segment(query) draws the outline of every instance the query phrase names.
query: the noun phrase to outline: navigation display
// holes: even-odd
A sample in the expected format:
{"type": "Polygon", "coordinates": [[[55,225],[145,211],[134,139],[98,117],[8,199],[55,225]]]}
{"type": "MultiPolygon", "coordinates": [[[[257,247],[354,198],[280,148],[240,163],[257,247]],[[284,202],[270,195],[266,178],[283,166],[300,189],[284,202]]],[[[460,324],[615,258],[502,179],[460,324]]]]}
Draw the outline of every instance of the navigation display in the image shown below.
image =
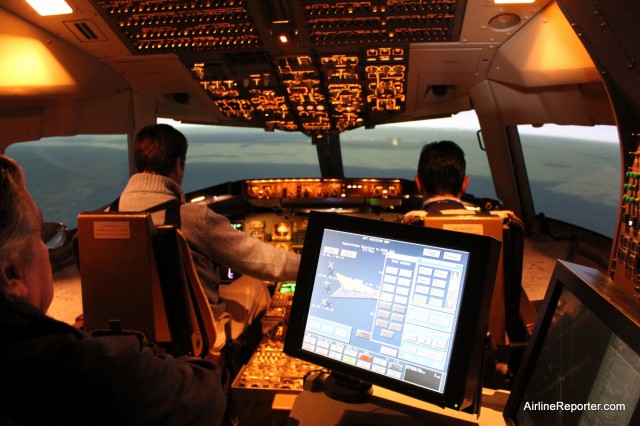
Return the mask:
{"type": "Polygon", "coordinates": [[[468,253],[459,251],[325,229],[305,332],[303,349],[397,379],[402,379],[438,392],[442,392],[450,358],[452,337],[456,324],[468,253]]]}
{"type": "Polygon", "coordinates": [[[563,261],[557,261],[535,327],[504,411],[504,416],[508,425],[633,425],[640,424],[640,310],[636,299],[626,293],[601,271],[584,266],[563,261]]]}
{"type": "Polygon", "coordinates": [[[330,373],[322,386],[328,397],[345,401],[362,401],[374,392],[373,384],[441,406],[475,413],[480,405],[483,357],[489,318],[489,312],[501,246],[499,241],[491,237],[340,214],[310,212],[298,276],[285,338],[284,353],[326,368],[330,373]]]}

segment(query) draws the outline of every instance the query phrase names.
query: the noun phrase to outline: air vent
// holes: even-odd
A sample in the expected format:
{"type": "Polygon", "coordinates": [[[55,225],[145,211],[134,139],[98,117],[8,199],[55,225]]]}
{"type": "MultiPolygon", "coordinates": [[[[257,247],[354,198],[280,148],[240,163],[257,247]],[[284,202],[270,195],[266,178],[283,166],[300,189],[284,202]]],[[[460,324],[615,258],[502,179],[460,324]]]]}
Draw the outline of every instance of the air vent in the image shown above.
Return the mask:
{"type": "Polygon", "coordinates": [[[70,21],[64,22],[65,26],[82,42],[106,41],[107,39],[94,22],[90,20],[83,20],[81,21],[70,21]]]}

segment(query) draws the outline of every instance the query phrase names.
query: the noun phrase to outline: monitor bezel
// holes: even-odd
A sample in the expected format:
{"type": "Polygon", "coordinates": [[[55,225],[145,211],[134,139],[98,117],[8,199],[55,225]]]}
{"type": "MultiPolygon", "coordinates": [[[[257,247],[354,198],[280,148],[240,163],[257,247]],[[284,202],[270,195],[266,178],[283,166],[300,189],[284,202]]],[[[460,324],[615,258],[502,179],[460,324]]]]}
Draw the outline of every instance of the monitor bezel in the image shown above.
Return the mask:
{"type": "Polygon", "coordinates": [[[330,213],[310,212],[296,288],[285,338],[284,350],[287,354],[315,364],[337,373],[385,388],[441,406],[475,413],[478,408],[482,383],[482,364],[489,318],[489,311],[501,247],[501,242],[492,237],[366,218],[330,213]],[[461,308],[452,349],[449,372],[443,394],[413,384],[396,380],[353,366],[303,350],[304,325],[309,311],[322,239],[325,229],[372,236],[462,251],[469,253],[466,281],[461,300],[461,308]]]}
{"type": "MultiPolygon", "coordinates": [[[[595,269],[565,261],[557,260],[535,324],[533,332],[518,371],[503,413],[505,421],[510,425],[517,425],[517,416],[523,399],[547,335],[562,292],[566,289],[574,296],[617,336],[639,355],[640,353],[640,303],[622,290],[609,278],[595,269]]],[[[635,408],[631,424],[637,424],[640,419],[640,402],[635,408]]]]}

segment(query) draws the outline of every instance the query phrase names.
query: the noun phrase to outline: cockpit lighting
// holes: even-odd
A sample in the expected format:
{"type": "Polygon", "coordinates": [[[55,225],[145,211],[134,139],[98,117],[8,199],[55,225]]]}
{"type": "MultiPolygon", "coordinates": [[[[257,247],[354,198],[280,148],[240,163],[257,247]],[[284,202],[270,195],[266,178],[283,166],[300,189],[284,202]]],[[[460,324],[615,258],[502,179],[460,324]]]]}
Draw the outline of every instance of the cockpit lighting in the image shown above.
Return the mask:
{"type": "Polygon", "coordinates": [[[48,16],[69,14],[73,13],[73,10],[65,0],[25,0],[39,15],[44,16],[48,16]]]}

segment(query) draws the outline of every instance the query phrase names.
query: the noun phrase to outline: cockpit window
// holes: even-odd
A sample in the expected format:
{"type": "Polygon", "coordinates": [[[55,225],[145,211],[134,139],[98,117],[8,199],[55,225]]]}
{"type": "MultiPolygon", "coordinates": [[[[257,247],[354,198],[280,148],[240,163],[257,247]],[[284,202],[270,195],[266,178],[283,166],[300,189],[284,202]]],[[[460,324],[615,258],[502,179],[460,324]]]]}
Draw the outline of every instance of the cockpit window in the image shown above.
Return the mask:
{"type": "MultiPolygon", "coordinates": [[[[126,135],[79,135],[81,136],[47,138],[34,142],[12,144],[5,154],[16,159],[26,171],[30,191],[47,221],[63,222],[71,228],[76,226],[77,216],[80,212],[93,210],[106,205],[119,196],[129,178],[129,167],[126,135]]],[[[226,182],[247,179],[289,177],[318,177],[320,173],[315,148],[307,137],[299,133],[269,132],[260,129],[213,126],[186,125],[168,120],[160,120],[175,126],[184,133],[189,142],[183,187],[186,193],[226,182]]]]}
{"type": "MultiPolygon", "coordinates": [[[[613,236],[619,200],[620,156],[617,131],[614,126],[579,127],[546,125],[540,129],[521,125],[519,129],[536,213],[589,229],[609,237],[613,236]]],[[[81,135],[72,137],[47,138],[36,142],[12,144],[5,153],[16,159],[26,170],[29,188],[47,221],[63,222],[70,228],[76,227],[76,217],[81,212],[96,209],[109,203],[119,196],[129,177],[129,167],[126,135],[81,135]]],[[[183,185],[186,193],[221,184],[247,179],[320,177],[316,148],[308,137],[300,133],[266,132],[262,129],[188,125],[162,120],[174,125],[188,137],[189,148],[183,185]]],[[[415,175],[419,153],[425,143],[446,139],[455,141],[464,149],[470,178],[468,192],[476,197],[497,199],[486,155],[476,137],[479,126],[474,112],[464,112],[450,118],[401,124],[379,125],[372,129],[356,129],[339,134],[345,175],[349,178],[399,178],[412,180],[415,175]]]]}
{"type": "MultiPolygon", "coordinates": [[[[167,120],[161,121],[175,126],[186,135],[189,142],[188,158],[183,186],[187,192],[194,191],[221,183],[246,179],[321,177],[316,150],[309,137],[297,132],[266,132],[261,129],[215,126],[186,125],[167,120]]],[[[381,125],[371,129],[361,128],[340,133],[340,141],[345,178],[400,178],[412,180],[416,174],[417,162],[422,146],[429,142],[446,139],[453,140],[465,150],[467,163],[467,174],[471,177],[468,192],[479,197],[496,198],[486,155],[480,148],[476,133],[479,128],[478,120],[474,112],[464,112],[450,118],[399,124],[381,125]]]]}
{"type": "MultiPolygon", "coordinates": [[[[29,187],[46,220],[65,223],[70,228],[76,227],[76,217],[80,212],[93,210],[106,205],[118,197],[128,180],[129,168],[126,135],[78,135],[80,136],[47,138],[40,141],[14,144],[7,149],[6,154],[16,159],[26,170],[29,187]]],[[[170,120],[159,120],[173,125],[185,134],[189,143],[183,188],[187,193],[223,183],[248,179],[321,177],[316,149],[310,138],[300,133],[266,132],[262,129],[181,124],[170,120]]],[[[466,151],[467,171],[471,178],[468,192],[476,196],[496,198],[485,153],[479,147],[475,131],[479,128],[475,113],[463,113],[449,119],[424,121],[409,124],[383,125],[370,130],[361,129],[345,132],[340,135],[345,176],[352,178],[402,178],[412,180],[416,172],[418,156],[423,145],[428,142],[445,139],[455,140],[466,151]]]]}
{"type": "Polygon", "coordinates": [[[543,127],[519,126],[518,130],[522,145],[535,209],[537,213],[594,231],[611,238],[615,230],[617,211],[620,200],[620,148],[616,126],[596,126],[592,127],[545,125],[543,127]]]}
{"type": "Polygon", "coordinates": [[[18,143],[8,147],[5,154],[17,160],[25,170],[29,190],[43,214],[44,220],[63,223],[70,228],[76,228],[77,216],[80,212],[94,210],[109,203],[118,197],[128,179],[129,171],[126,135],[77,135],[79,136],[47,138],[36,142],[18,143]]]}
{"type": "Polygon", "coordinates": [[[278,131],[267,132],[262,129],[218,126],[186,125],[167,120],[161,120],[161,122],[171,124],[185,134],[189,144],[183,186],[187,193],[222,183],[247,179],[307,177],[319,177],[320,171],[315,148],[308,137],[298,132],[294,133],[278,131]]]}
{"type": "Polygon", "coordinates": [[[398,124],[380,125],[372,129],[357,129],[340,134],[345,174],[348,177],[377,178],[401,178],[413,180],[417,172],[418,159],[423,145],[430,142],[442,140],[453,140],[464,150],[467,164],[467,174],[470,178],[468,193],[481,198],[496,198],[486,154],[478,142],[477,132],[480,127],[475,112],[467,111],[449,118],[437,119],[398,124]]]}

